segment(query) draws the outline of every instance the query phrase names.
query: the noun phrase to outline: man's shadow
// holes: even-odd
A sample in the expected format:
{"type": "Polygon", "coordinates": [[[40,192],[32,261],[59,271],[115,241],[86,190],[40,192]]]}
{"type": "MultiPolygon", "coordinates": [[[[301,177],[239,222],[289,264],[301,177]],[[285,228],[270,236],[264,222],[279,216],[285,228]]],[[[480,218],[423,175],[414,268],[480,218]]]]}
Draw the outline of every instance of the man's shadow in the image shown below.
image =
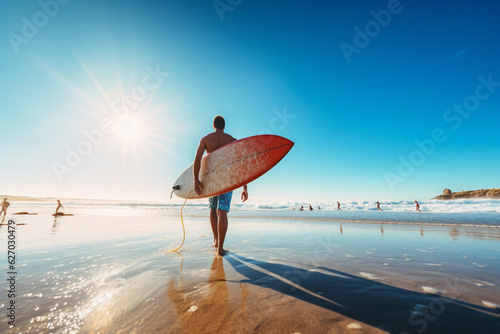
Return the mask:
{"type": "Polygon", "coordinates": [[[228,253],[224,258],[231,264],[236,271],[248,279],[241,282],[271,289],[279,292],[338,313],[359,321],[392,333],[500,333],[500,313],[487,308],[454,299],[407,290],[324,267],[318,267],[313,271],[282,264],[272,263],[249,259],[234,253],[228,253]]]}

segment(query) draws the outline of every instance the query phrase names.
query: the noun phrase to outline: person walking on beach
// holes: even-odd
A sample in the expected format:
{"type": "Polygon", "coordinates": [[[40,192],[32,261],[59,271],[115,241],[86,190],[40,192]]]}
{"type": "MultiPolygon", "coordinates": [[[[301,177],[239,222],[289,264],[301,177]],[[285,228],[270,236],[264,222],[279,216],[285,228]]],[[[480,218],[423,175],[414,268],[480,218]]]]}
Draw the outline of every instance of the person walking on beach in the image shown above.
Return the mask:
{"type": "Polygon", "coordinates": [[[4,198],[1,204],[1,207],[0,216],[3,212],[4,216],[3,215],[4,219],[7,213],[7,209],[10,205],[10,204],[7,200],[7,198],[4,198]]]}
{"type": "Polygon", "coordinates": [[[55,215],[59,215],[58,214],[59,209],[63,208],[63,206],[60,201],[61,200],[57,200],[58,205],[55,212],[55,215]]]}
{"type": "Polygon", "coordinates": [[[415,201],[416,207],[416,211],[421,212],[419,203],[415,200],[414,203],[415,201]]]}
{"type": "Polygon", "coordinates": [[[341,206],[341,205],[337,200],[337,209],[338,211],[342,211],[341,206]]]}
{"type": "Polygon", "coordinates": [[[378,211],[382,211],[383,213],[383,211],[380,206],[380,204],[377,200],[376,205],[377,203],[377,209],[378,211]]]}
{"type": "MultiPolygon", "coordinates": [[[[213,122],[213,127],[215,131],[202,138],[197,149],[193,167],[193,172],[195,191],[199,196],[202,192],[203,185],[199,179],[199,175],[201,164],[201,160],[205,151],[209,154],[215,150],[236,140],[230,135],[224,132],[225,126],[225,119],[221,116],[215,116],[213,122]]],[[[224,254],[223,246],[228,226],[228,220],[227,213],[229,212],[232,195],[232,190],[230,192],[209,198],[210,212],[210,221],[214,238],[214,242],[212,246],[217,249],[216,253],[222,257],[224,254]]],[[[241,198],[244,203],[248,198],[247,185],[244,185],[241,198]]]]}

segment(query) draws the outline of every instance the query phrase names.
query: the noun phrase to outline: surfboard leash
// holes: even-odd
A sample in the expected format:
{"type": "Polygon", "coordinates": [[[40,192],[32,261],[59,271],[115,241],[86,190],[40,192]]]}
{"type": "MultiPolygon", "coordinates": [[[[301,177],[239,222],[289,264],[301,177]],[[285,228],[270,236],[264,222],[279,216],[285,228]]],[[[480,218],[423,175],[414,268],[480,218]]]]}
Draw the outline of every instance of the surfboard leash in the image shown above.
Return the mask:
{"type": "Polygon", "coordinates": [[[184,243],[185,239],[185,227],[183,221],[183,209],[187,201],[187,198],[186,198],[181,209],[181,220],[183,231],[183,239],[181,245],[177,248],[173,250],[167,252],[167,254],[170,253],[175,252],[181,249],[184,243]]]}

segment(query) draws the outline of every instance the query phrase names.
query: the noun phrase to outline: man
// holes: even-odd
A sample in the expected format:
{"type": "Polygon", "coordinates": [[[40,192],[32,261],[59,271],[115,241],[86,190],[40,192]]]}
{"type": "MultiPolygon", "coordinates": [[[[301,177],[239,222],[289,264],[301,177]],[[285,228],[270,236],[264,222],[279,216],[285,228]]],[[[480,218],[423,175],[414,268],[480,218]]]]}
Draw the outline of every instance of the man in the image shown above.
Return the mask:
{"type": "Polygon", "coordinates": [[[415,201],[416,207],[416,211],[421,212],[419,203],[415,200],[414,203],[415,201]]]}
{"type": "MultiPolygon", "coordinates": [[[[199,173],[201,164],[201,160],[205,151],[209,153],[236,140],[230,135],[224,132],[225,126],[225,119],[221,116],[215,116],[213,123],[214,132],[207,135],[201,139],[197,150],[194,162],[193,172],[195,187],[195,192],[200,195],[202,191],[203,186],[199,179],[199,173]]],[[[227,213],[229,212],[232,195],[232,191],[227,193],[209,198],[210,210],[210,219],[212,230],[214,237],[214,242],[212,246],[216,248],[216,253],[222,257],[224,254],[223,245],[228,226],[228,222],[227,213]]],[[[248,198],[247,185],[244,185],[241,198],[244,203],[248,198]]]]}
{"type": "Polygon", "coordinates": [[[63,208],[63,206],[60,201],[61,200],[57,200],[58,205],[56,209],[55,215],[59,215],[58,214],[59,209],[63,208]]]}
{"type": "Polygon", "coordinates": [[[377,203],[377,209],[378,211],[382,211],[383,213],[383,211],[380,206],[380,204],[377,200],[376,205],[377,203]]]}
{"type": "Polygon", "coordinates": [[[7,208],[11,205],[10,204],[7,200],[7,198],[4,198],[2,204],[1,202],[1,207],[0,216],[3,212],[5,218],[7,212],[7,208]]]}

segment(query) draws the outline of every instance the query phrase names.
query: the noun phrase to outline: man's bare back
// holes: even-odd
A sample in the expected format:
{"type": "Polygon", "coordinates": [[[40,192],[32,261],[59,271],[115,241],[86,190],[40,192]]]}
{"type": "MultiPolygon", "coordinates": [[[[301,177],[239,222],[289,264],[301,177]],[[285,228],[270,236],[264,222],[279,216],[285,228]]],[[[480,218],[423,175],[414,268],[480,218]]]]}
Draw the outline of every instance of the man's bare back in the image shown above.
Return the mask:
{"type": "Polygon", "coordinates": [[[197,150],[193,166],[193,168],[195,191],[197,194],[201,194],[203,186],[199,180],[199,172],[201,163],[201,159],[205,151],[208,153],[210,153],[221,147],[226,145],[236,140],[235,138],[228,134],[224,132],[224,129],[218,129],[214,126],[215,132],[207,134],[206,136],[201,139],[197,150]]]}
{"type": "Polygon", "coordinates": [[[201,139],[197,150],[193,167],[194,174],[195,192],[200,195],[202,191],[202,186],[198,178],[201,163],[201,159],[205,151],[208,153],[210,153],[223,146],[228,144],[236,139],[219,128],[214,130],[216,131],[207,135],[201,139]]]}
{"type": "Polygon", "coordinates": [[[209,153],[210,153],[217,149],[230,143],[231,142],[236,140],[235,138],[228,134],[223,132],[220,130],[216,131],[207,135],[201,139],[201,144],[203,144],[204,148],[208,154],[209,153]]]}

